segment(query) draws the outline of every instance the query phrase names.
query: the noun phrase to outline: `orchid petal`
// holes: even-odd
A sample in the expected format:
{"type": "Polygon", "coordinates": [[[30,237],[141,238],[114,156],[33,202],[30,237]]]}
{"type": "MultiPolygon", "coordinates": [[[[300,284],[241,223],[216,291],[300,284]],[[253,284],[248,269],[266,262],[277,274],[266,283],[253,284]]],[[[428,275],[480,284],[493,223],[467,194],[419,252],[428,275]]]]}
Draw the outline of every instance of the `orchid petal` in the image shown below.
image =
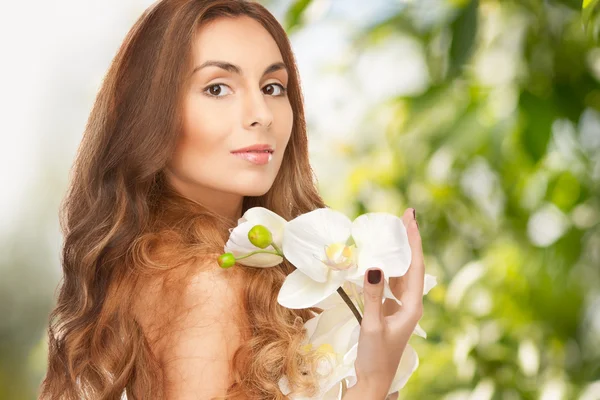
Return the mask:
{"type": "Polygon", "coordinates": [[[273,241],[277,246],[281,247],[282,243],[284,228],[287,222],[285,219],[267,208],[261,207],[252,207],[245,212],[242,217],[238,220],[243,222],[247,221],[252,223],[263,225],[269,229],[272,235],[273,241]]]}
{"type": "Polygon", "coordinates": [[[325,282],[328,276],[329,268],[323,263],[325,247],[334,243],[345,243],[350,236],[352,223],[344,214],[327,208],[321,208],[301,215],[290,221],[285,226],[283,236],[283,252],[289,261],[313,280],[319,282],[325,282]]]}
{"type": "MultiPolygon", "coordinates": [[[[327,390],[326,396],[331,390],[331,388],[339,387],[341,390],[341,381],[352,372],[353,366],[349,365],[341,364],[343,365],[339,365],[335,373],[323,386],[323,390],[327,390]]],[[[333,399],[330,397],[323,397],[323,399],[333,399]]]]}
{"type": "Polygon", "coordinates": [[[292,309],[299,309],[312,307],[320,301],[335,292],[340,285],[340,283],[332,280],[324,282],[316,282],[298,269],[287,276],[278,294],[278,303],[283,306],[292,309]]]}
{"type": "Polygon", "coordinates": [[[342,388],[341,387],[341,381],[340,381],[325,393],[322,398],[324,400],[338,400],[340,397],[342,388]]]}
{"type": "Polygon", "coordinates": [[[248,233],[253,226],[254,226],[252,222],[246,221],[241,223],[234,228],[230,229],[230,235],[227,243],[225,247],[225,252],[232,252],[236,251],[242,253],[248,253],[259,249],[251,243],[248,238],[248,233]]]}
{"type": "Polygon", "coordinates": [[[360,327],[355,317],[345,303],[325,311],[321,314],[325,314],[321,319],[311,338],[310,342],[317,346],[323,344],[327,344],[331,345],[336,354],[345,354],[352,345],[358,341],[358,335],[360,327]]]}
{"type": "Polygon", "coordinates": [[[391,385],[388,394],[390,394],[399,391],[406,383],[412,374],[417,368],[419,364],[419,360],[417,352],[409,345],[407,345],[402,355],[398,368],[391,385]]]}
{"type": "MultiPolygon", "coordinates": [[[[249,267],[264,268],[268,268],[273,267],[279,265],[283,261],[282,257],[272,254],[257,253],[259,254],[254,254],[246,258],[235,261],[238,263],[249,267]]],[[[239,257],[234,250],[234,256],[239,257]]]]}
{"type": "MultiPolygon", "coordinates": [[[[346,304],[342,298],[338,293],[334,293],[315,305],[315,307],[322,308],[320,309],[326,310],[340,304],[346,304]]],[[[354,286],[352,282],[346,279],[341,286],[345,292],[350,298],[354,300],[355,298],[354,294],[352,290],[352,286],[354,286]]],[[[359,296],[363,293],[360,291],[360,287],[356,287],[359,296]]],[[[330,271],[333,272],[339,272],[337,271],[330,271]]]]}
{"type": "Polygon", "coordinates": [[[278,384],[280,391],[285,395],[289,395],[287,394],[291,393],[291,389],[289,385],[289,381],[287,377],[288,376],[283,375],[278,382],[278,384]]]}
{"type": "Polygon", "coordinates": [[[344,363],[352,365],[352,367],[349,371],[346,377],[347,385],[348,389],[357,383],[357,377],[355,368],[354,363],[357,357],[358,343],[356,343],[346,354],[344,358],[344,363]]]}
{"type": "Polygon", "coordinates": [[[308,342],[313,335],[313,334],[317,327],[319,323],[322,313],[319,313],[314,317],[308,320],[304,323],[304,327],[306,331],[306,341],[308,342]]]}
{"type": "Polygon", "coordinates": [[[322,312],[316,328],[310,338],[310,343],[315,347],[326,345],[331,346],[331,357],[323,360],[324,366],[330,368],[328,373],[319,380],[319,384],[320,394],[314,397],[316,399],[327,399],[331,389],[337,387],[344,378],[350,374],[353,368],[353,360],[348,361],[347,353],[357,346],[360,330],[360,326],[354,316],[345,303],[342,303],[331,309],[326,310],[322,312]]]}
{"type": "Polygon", "coordinates": [[[332,294],[316,304],[314,306],[322,309],[325,310],[332,308],[337,305],[341,304],[345,304],[342,298],[336,293],[332,294]]]}
{"type": "Polygon", "coordinates": [[[384,301],[385,299],[386,298],[391,299],[393,300],[400,305],[402,305],[401,301],[394,295],[391,289],[389,282],[389,280],[385,279],[384,282],[384,301]]]}
{"type": "Polygon", "coordinates": [[[423,328],[418,324],[417,324],[413,332],[415,334],[423,338],[427,338],[427,335],[423,328]]]}
{"type": "Polygon", "coordinates": [[[431,289],[437,285],[437,277],[434,276],[429,274],[425,274],[424,287],[424,295],[428,294],[428,293],[431,289]]]}
{"type": "Polygon", "coordinates": [[[403,276],[409,268],[412,256],[406,229],[401,219],[393,214],[385,213],[366,213],[356,218],[352,224],[352,236],[358,248],[358,275],[362,276],[368,268],[377,267],[383,269],[385,277],[396,277],[403,276]]]}
{"type": "MultiPolygon", "coordinates": [[[[339,325],[340,325],[354,317],[350,309],[343,301],[330,309],[322,311],[319,315],[321,318],[311,336],[311,343],[315,340],[324,335],[329,334],[339,325]]],[[[335,293],[334,295],[340,297],[339,294],[335,293]]]]}

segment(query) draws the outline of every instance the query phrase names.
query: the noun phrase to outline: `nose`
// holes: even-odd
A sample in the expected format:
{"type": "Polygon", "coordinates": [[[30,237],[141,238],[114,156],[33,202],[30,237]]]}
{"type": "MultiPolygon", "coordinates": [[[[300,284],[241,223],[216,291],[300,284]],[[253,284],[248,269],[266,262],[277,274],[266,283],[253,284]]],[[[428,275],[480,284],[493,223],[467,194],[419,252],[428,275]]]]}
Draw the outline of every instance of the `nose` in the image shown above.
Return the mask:
{"type": "Polygon", "coordinates": [[[246,97],[246,102],[244,112],[247,129],[257,125],[261,126],[264,128],[269,128],[273,121],[273,115],[269,106],[265,100],[265,96],[260,89],[257,91],[251,91],[246,97]]]}

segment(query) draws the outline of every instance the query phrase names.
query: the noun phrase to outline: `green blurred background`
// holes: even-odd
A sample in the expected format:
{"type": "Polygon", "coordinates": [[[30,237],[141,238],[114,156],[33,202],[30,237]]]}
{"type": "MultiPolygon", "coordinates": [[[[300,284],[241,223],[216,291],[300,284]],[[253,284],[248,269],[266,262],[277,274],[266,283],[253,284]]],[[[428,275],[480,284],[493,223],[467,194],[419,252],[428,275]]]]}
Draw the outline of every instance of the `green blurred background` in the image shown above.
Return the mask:
{"type": "MultiPolygon", "coordinates": [[[[312,159],[326,203],[352,217],[368,211],[401,213],[408,207],[416,207],[429,273],[437,275],[439,284],[427,297],[422,325],[429,337],[410,339],[420,356],[420,367],[399,395],[401,399],[488,400],[539,399],[600,400],[600,61],[598,1],[487,0],[338,1],[262,1],[288,29],[299,64],[307,111],[312,159]]],[[[57,125],[52,129],[66,131],[71,153],[62,164],[43,154],[44,171],[28,191],[29,207],[15,227],[2,231],[0,277],[0,399],[34,399],[46,368],[45,328],[60,275],[57,207],[66,187],[68,170],[97,86],[84,93],[86,107],[80,106],[76,123],[57,125]]],[[[96,69],[101,75],[128,28],[150,2],[123,9],[128,17],[111,40],[107,54],[96,69]]],[[[91,72],[82,79],[93,80],[98,73],[91,72]]]]}

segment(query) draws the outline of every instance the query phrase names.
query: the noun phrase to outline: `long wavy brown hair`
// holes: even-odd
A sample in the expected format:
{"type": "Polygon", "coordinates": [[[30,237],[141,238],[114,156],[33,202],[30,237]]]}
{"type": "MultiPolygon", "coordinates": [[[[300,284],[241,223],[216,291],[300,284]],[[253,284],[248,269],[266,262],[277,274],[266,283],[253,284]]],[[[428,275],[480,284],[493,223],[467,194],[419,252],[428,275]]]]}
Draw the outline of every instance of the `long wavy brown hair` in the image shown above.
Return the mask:
{"type": "MultiPolygon", "coordinates": [[[[179,268],[187,277],[194,271],[190,266],[207,257],[215,259],[222,252],[231,227],[237,224],[180,195],[168,183],[163,171],[174,151],[182,125],[183,98],[192,67],[191,49],[198,27],[216,18],[248,16],[260,22],[276,41],[289,72],[288,96],[293,110],[293,128],[280,170],[270,190],[261,197],[244,197],[243,211],[255,206],[266,207],[288,220],[313,209],[326,206],[317,191],[315,176],[309,162],[302,94],[295,60],[285,30],[261,4],[240,0],[162,0],[149,7],[132,27],[110,66],[94,103],[70,177],[70,184],[59,213],[64,240],[62,255],[63,279],[60,284],[56,308],[51,313],[48,331],[49,349],[47,375],[42,383],[40,399],[119,399],[126,388],[129,399],[157,399],[164,390],[160,361],[151,349],[147,335],[133,316],[134,298],[143,280],[179,268]]],[[[228,398],[284,399],[277,382],[285,373],[292,386],[311,394],[315,389],[314,358],[300,348],[304,334],[303,323],[320,309],[290,310],[277,304],[277,295],[284,278],[296,268],[285,261],[277,267],[263,269],[234,266],[245,282],[242,302],[250,335],[239,347],[233,358],[228,398]]],[[[172,284],[186,285],[185,278],[172,284]]]]}

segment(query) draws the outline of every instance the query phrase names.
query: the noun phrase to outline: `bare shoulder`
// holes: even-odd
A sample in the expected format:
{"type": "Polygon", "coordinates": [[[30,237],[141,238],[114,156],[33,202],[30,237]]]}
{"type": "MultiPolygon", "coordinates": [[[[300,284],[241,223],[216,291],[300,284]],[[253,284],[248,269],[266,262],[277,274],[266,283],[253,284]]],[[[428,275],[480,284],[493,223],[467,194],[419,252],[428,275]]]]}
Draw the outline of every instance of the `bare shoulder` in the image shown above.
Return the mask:
{"type": "Polygon", "coordinates": [[[139,298],[146,298],[137,309],[143,321],[142,325],[152,343],[163,368],[166,395],[167,399],[193,399],[224,395],[230,381],[230,362],[242,339],[242,328],[244,324],[242,302],[242,282],[240,271],[220,269],[215,259],[202,259],[188,270],[175,271],[159,280],[147,284],[139,298]]]}

